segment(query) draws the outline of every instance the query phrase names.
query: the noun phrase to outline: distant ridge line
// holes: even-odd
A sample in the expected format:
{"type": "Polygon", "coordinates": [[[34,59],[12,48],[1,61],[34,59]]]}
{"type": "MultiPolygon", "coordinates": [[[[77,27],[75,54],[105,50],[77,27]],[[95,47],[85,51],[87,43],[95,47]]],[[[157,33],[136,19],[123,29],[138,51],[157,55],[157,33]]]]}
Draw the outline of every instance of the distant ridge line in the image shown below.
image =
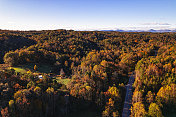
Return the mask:
{"type": "Polygon", "coordinates": [[[98,30],[79,30],[65,29],[58,29],[48,30],[50,29],[46,30],[16,30],[4,29],[0,29],[0,31],[16,31],[23,32],[38,31],[53,31],[60,30],[75,31],[102,31],[109,32],[107,31],[112,32],[156,32],[160,33],[169,32],[176,32],[176,29],[170,30],[172,29],[167,29],[157,30],[153,29],[147,30],[123,30],[119,29],[111,30],[112,29],[108,30],[109,29],[105,30],[100,30],[102,29],[98,30]]]}
{"type": "Polygon", "coordinates": [[[118,29],[120,30],[99,30],[102,31],[109,31],[122,32],[162,32],[160,33],[165,32],[176,32],[176,29],[172,30],[168,29],[160,30],[156,30],[152,29],[148,30],[122,30],[118,29]]]}

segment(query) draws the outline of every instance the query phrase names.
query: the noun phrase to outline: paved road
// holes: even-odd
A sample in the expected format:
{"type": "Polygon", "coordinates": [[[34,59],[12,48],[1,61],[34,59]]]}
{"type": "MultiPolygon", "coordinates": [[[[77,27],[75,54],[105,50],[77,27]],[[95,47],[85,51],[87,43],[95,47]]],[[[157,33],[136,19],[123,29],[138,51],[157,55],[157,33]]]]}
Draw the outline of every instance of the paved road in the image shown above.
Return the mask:
{"type": "MultiPolygon", "coordinates": [[[[122,117],[129,117],[130,115],[131,110],[129,109],[131,109],[132,101],[132,94],[133,94],[132,90],[132,86],[134,82],[134,72],[133,72],[130,77],[129,80],[128,84],[126,86],[126,93],[124,105],[122,115],[122,117]]],[[[158,50],[159,49],[153,51],[155,52],[154,56],[157,56],[158,50]]]]}
{"type": "Polygon", "coordinates": [[[126,86],[126,93],[124,105],[122,115],[122,117],[129,117],[130,115],[130,111],[132,99],[132,94],[133,94],[132,90],[132,86],[134,82],[134,73],[132,73],[129,79],[129,81],[127,85],[126,86]]]}

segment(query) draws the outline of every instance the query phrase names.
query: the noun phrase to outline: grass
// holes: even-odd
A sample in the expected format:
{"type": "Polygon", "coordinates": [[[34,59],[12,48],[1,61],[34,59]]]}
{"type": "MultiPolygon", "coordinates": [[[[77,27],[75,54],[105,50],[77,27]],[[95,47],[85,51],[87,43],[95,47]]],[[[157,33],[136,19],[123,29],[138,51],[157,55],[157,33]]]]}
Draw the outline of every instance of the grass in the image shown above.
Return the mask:
{"type": "MultiPolygon", "coordinates": [[[[23,73],[23,74],[27,72],[29,70],[34,71],[32,72],[36,72],[34,70],[34,65],[36,64],[31,63],[29,64],[21,65],[14,67],[8,67],[9,69],[13,69],[17,72],[23,73]]],[[[42,65],[37,65],[37,69],[36,73],[50,73],[51,69],[52,71],[52,67],[53,66],[44,64],[42,65]]]]}
{"type": "Polygon", "coordinates": [[[56,81],[59,83],[66,85],[72,80],[68,78],[64,79],[56,78],[56,81]]]}
{"type": "MultiPolygon", "coordinates": [[[[50,72],[52,69],[52,65],[43,64],[41,65],[37,65],[37,71],[34,71],[34,68],[35,64],[31,63],[29,64],[22,65],[15,67],[9,67],[9,69],[13,69],[17,72],[19,72],[23,74],[27,73],[27,71],[31,70],[31,71],[35,73],[33,74],[46,73],[50,73],[50,72]]],[[[66,78],[62,79],[59,77],[53,77],[53,81],[55,79],[57,82],[63,84],[67,85],[71,80],[72,79],[66,78]]]]}
{"type": "Polygon", "coordinates": [[[168,117],[176,117],[176,111],[175,113],[171,113],[165,116],[168,117]]]}
{"type": "Polygon", "coordinates": [[[9,69],[13,69],[17,72],[19,72],[23,74],[24,74],[28,71],[23,68],[19,67],[9,67],[9,69]]]}
{"type": "MultiPolygon", "coordinates": [[[[52,69],[52,65],[44,64],[40,64],[42,65],[37,65],[37,72],[42,73],[50,73],[50,72],[52,69]]],[[[35,64],[31,63],[29,64],[21,65],[21,67],[29,70],[34,70],[34,68],[35,64]]]]}

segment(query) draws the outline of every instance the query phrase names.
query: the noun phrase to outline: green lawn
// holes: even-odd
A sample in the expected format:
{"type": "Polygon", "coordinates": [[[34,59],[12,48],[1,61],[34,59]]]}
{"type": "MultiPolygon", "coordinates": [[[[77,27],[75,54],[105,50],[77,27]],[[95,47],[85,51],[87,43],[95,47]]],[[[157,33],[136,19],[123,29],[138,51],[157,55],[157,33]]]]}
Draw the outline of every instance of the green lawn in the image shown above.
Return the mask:
{"type": "Polygon", "coordinates": [[[172,113],[167,115],[165,116],[167,117],[176,117],[176,113],[172,113]]]}
{"type": "Polygon", "coordinates": [[[9,69],[13,69],[17,72],[19,72],[23,74],[27,72],[24,68],[18,67],[9,67],[9,69]]]}
{"type": "Polygon", "coordinates": [[[29,70],[33,71],[31,72],[44,73],[50,73],[51,69],[52,71],[52,67],[53,66],[44,64],[42,65],[37,65],[37,71],[34,71],[34,65],[36,64],[31,63],[30,64],[18,65],[20,66],[13,67],[9,67],[9,70],[11,68],[15,70],[16,72],[25,73],[29,70]]]}
{"type": "MultiPolygon", "coordinates": [[[[52,65],[42,64],[41,65],[37,65],[37,72],[42,73],[50,73],[50,72],[52,69],[52,65]]],[[[34,68],[35,64],[31,63],[29,64],[20,65],[22,66],[20,67],[30,70],[34,70],[34,68]]]]}
{"type": "Polygon", "coordinates": [[[62,79],[56,78],[56,81],[59,83],[67,85],[71,80],[72,79],[65,78],[67,79],[62,79]]]}

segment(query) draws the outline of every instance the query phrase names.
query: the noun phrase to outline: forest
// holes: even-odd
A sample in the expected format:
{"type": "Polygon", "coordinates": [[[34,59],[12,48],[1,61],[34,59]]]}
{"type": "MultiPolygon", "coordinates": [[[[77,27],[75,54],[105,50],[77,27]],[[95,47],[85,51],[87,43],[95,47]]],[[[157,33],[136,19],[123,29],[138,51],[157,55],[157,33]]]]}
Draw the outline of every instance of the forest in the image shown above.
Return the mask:
{"type": "Polygon", "coordinates": [[[120,117],[122,116],[128,82],[131,75],[134,73],[134,79],[132,94],[130,113],[130,117],[176,117],[176,33],[174,32],[161,33],[143,32],[127,32],[105,31],[79,31],[59,29],[60,30],[22,31],[0,30],[0,117],[84,117],[120,117]]]}

